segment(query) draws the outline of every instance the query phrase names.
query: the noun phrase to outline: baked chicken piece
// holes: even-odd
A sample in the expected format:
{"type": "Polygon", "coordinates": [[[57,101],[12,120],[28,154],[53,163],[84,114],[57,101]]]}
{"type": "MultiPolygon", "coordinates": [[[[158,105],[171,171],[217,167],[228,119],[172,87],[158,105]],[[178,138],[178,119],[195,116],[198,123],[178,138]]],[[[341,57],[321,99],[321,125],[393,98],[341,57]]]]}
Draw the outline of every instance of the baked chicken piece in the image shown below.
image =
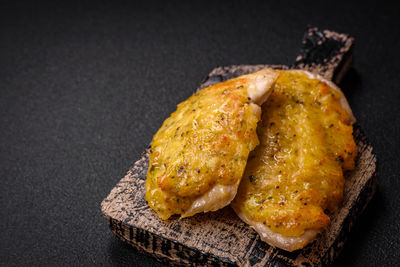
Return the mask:
{"type": "Polygon", "coordinates": [[[151,145],[146,184],[146,200],[151,208],[163,219],[168,219],[171,215],[178,214],[182,217],[188,217],[200,212],[214,211],[228,205],[236,194],[238,186],[243,175],[249,153],[259,144],[256,129],[261,116],[261,110],[260,105],[267,99],[280,72],[270,69],[265,69],[255,73],[238,77],[200,90],[185,101],[179,104],[176,111],[168,117],[153,138],[151,145]]]}
{"type": "Polygon", "coordinates": [[[318,233],[330,223],[329,213],[337,210],[343,198],[344,177],[343,172],[354,168],[357,149],[352,133],[355,119],[346,99],[340,89],[332,83],[317,75],[305,71],[294,70],[290,71],[282,71],[274,87],[274,91],[262,107],[262,118],[257,130],[261,144],[251,153],[236,197],[231,205],[240,218],[255,229],[259,233],[262,240],[274,246],[290,251],[302,248],[314,239],[318,233]]]}

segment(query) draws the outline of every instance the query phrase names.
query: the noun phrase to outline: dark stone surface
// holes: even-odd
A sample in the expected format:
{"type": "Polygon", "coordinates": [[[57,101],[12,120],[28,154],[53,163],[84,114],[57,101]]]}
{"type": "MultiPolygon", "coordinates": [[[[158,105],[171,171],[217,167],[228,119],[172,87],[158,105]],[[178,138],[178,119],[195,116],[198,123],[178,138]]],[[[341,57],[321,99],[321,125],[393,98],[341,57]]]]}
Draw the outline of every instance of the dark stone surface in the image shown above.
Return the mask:
{"type": "Polygon", "coordinates": [[[354,3],[346,1],[284,1],[247,3],[243,2],[151,2],[142,3],[84,2],[75,3],[70,1],[63,3],[0,3],[0,217],[0,265],[76,265],[163,266],[153,259],[142,255],[120,241],[110,232],[98,205],[143,151],[162,122],[175,108],[176,104],[188,97],[211,69],[219,65],[246,64],[290,64],[298,53],[299,42],[308,24],[351,34],[356,37],[355,64],[341,84],[360,125],[368,137],[378,157],[380,173],[378,191],[364,214],[356,224],[337,263],[338,266],[396,266],[400,260],[400,200],[398,193],[400,185],[398,152],[400,148],[400,106],[399,73],[400,45],[398,8],[382,1],[371,3],[354,3]]]}

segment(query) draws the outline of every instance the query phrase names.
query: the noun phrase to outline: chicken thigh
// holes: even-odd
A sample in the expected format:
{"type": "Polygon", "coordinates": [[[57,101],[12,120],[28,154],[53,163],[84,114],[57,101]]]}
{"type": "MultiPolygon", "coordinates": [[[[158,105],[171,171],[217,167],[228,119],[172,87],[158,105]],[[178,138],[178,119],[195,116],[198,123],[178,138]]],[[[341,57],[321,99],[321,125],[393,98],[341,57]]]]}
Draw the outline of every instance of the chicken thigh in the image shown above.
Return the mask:
{"type": "Polygon", "coordinates": [[[347,101],[338,87],[319,76],[305,71],[293,70],[282,71],[274,87],[274,91],[262,107],[262,118],[257,131],[261,144],[251,153],[236,197],[231,205],[240,218],[254,228],[260,235],[262,240],[274,246],[290,251],[302,248],[314,239],[316,235],[330,223],[329,213],[337,210],[343,198],[344,177],[342,172],[354,169],[354,163],[357,152],[357,148],[352,133],[355,120],[347,101]]]}
{"type": "Polygon", "coordinates": [[[146,200],[150,206],[162,219],[166,219],[175,214],[187,217],[200,212],[215,211],[228,205],[235,196],[244,171],[249,153],[259,144],[256,129],[261,116],[261,104],[266,101],[280,72],[270,69],[265,69],[255,73],[238,77],[200,90],[185,101],[179,104],[176,111],[168,117],[153,138],[151,145],[149,166],[147,174],[146,187],[146,200]]]}

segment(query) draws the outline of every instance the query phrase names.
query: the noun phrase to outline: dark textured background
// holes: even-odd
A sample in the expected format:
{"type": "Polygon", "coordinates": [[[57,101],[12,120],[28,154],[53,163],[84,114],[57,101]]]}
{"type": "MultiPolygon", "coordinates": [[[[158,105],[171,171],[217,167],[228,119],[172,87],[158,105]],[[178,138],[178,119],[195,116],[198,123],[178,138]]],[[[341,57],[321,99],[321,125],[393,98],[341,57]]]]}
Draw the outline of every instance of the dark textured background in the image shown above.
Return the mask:
{"type": "Polygon", "coordinates": [[[161,266],[157,261],[139,253],[113,236],[100,212],[100,202],[139,156],[163,121],[175,108],[176,104],[188,97],[212,68],[218,65],[267,63],[274,64],[291,64],[299,49],[300,41],[307,24],[349,33],[356,37],[355,64],[341,85],[347,95],[359,123],[375,148],[379,163],[380,180],[377,194],[353,230],[337,265],[364,266],[386,266],[399,264],[400,258],[400,164],[399,160],[400,142],[400,72],[399,8],[382,2],[357,4],[344,1],[278,1],[245,3],[234,1],[217,3],[198,1],[192,3],[171,1],[161,3],[149,2],[145,4],[105,2],[88,3],[0,3],[0,10],[0,254],[0,265],[106,265],[161,266]]]}

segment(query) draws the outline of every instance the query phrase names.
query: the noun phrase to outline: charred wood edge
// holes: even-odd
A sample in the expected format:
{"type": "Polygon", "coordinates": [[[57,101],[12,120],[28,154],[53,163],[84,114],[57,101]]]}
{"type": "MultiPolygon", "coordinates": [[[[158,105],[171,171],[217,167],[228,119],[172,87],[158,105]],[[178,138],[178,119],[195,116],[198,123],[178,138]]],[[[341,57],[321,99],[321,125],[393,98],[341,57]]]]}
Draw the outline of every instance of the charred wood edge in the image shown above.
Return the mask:
{"type": "Polygon", "coordinates": [[[301,50],[295,62],[291,67],[313,71],[336,83],[339,83],[349,68],[353,60],[354,38],[346,34],[325,30],[320,30],[315,27],[308,27],[308,28],[303,38],[301,50]]]}
{"type": "MultiPolygon", "coordinates": [[[[165,237],[138,227],[133,227],[119,220],[113,220],[109,215],[104,214],[111,230],[118,238],[134,247],[140,252],[154,257],[161,262],[178,266],[237,266],[237,264],[228,258],[221,258],[209,253],[205,253],[165,237]]],[[[326,250],[324,255],[316,262],[310,263],[313,265],[330,265],[340,253],[343,247],[352,226],[363,211],[374,194],[377,183],[377,173],[376,168],[373,174],[368,180],[358,195],[351,208],[343,223],[339,233],[336,237],[332,245],[326,250]]],[[[375,155],[369,142],[357,124],[355,127],[355,137],[361,149],[360,154],[364,153],[367,150],[371,150],[371,159],[375,160],[373,163],[377,164],[375,155]]],[[[294,266],[278,257],[273,257],[267,263],[267,265],[290,266],[294,266]]],[[[142,159],[135,164],[141,165],[149,158],[147,149],[142,155],[142,159]]],[[[142,177],[140,170],[136,173],[142,177]]],[[[283,252],[277,249],[278,254],[283,252]]],[[[310,264],[308,261],[302,264],[310,264]]]]}
{"type": "Polygon", "coordinates": [[[231,267],[238,266],[229,259],[225,259],[220,257],[217,257],[209,253],[202,252],[197,249],[186,246],[178,242],[156,234],[138,227],[133,227],[129,225],[125,224],[121,221],[115,220],[108,215],[104,215],[112,232],[121,240],[131,245],[139,252],[155,258],[160,262],[174,265],[175,266],[210,266],[231,267]],[[172,255],[173,250],[175,255],[177,256],[172,255]]]}

